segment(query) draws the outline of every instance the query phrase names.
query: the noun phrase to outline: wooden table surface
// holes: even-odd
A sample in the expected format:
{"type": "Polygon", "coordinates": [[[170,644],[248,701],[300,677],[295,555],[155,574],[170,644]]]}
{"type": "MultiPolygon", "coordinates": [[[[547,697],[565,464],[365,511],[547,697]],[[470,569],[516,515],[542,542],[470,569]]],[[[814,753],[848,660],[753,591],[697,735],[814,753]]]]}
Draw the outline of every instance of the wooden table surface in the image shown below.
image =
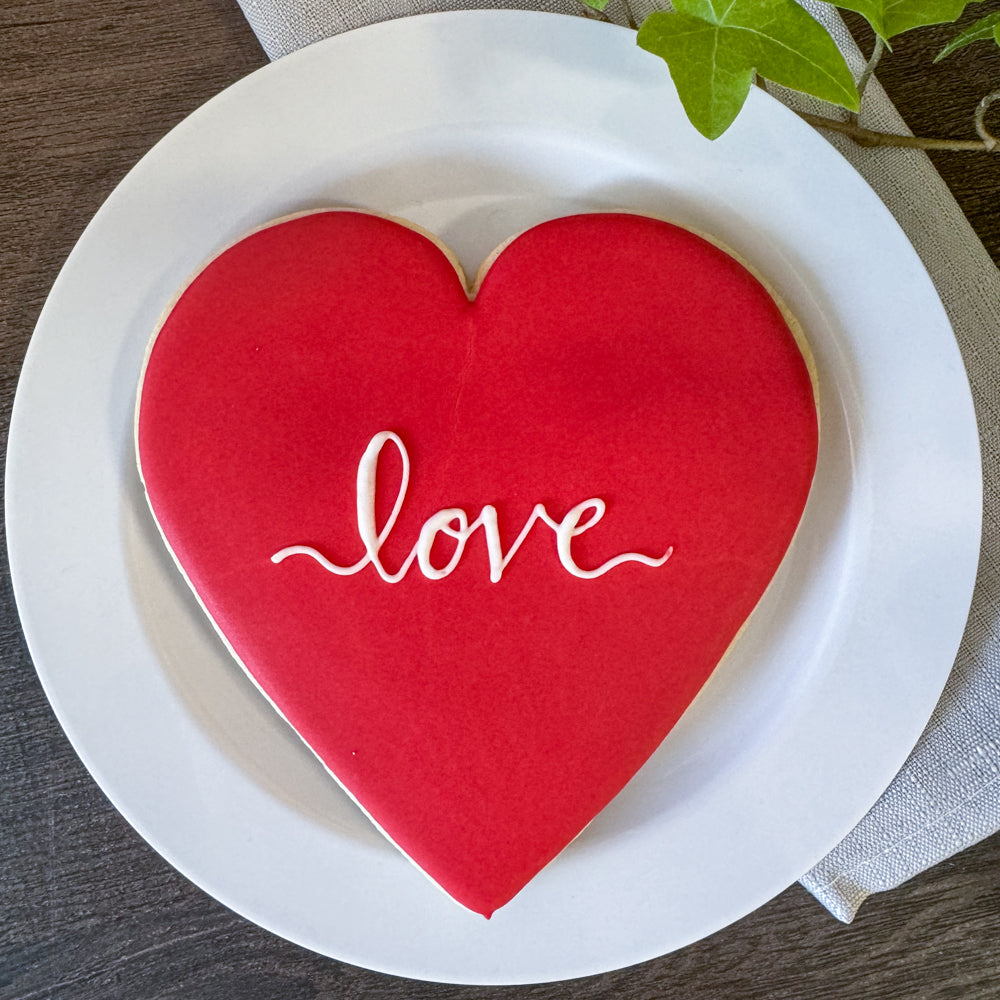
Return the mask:
{"type": "MultiPolygon", "coordinates": [[[[421,983],[375,974],[309,953],[235,916],[176,873],[124,823],[82,767],[47,705],[27,655],[6,571],[0,598],[0,998],[99,1000],[158,998],[296,1000],[333,997],[558,997],[811,998],[994,998],[1000,993],[1000,836],[995,836],[887,894],[869,899],[852,925],[839,924],[797,884],[739,923],[679,952],[639,966],[569,983],[492,990],[421,983]]],[[[0,15],[0,391],[6,428],[21,361],[44,298],[75,240],[115,184],[155,141],[202,102],[267,60],[233,0],[4,0],[0,15]]],[[[902,37],[879,75],[913,130],[971,138],[970,114],[981,95],[1000,85],[1000,50],[982,45],[935,67],[929,61],[950,31],[933,29],[902,37]]],[[[1000,155],[939,154],[936,164],[995,261],[1000,260],[1000,155]]],[[[974,9],[978,17],[999,5],[993,0],[974,9]]]]}

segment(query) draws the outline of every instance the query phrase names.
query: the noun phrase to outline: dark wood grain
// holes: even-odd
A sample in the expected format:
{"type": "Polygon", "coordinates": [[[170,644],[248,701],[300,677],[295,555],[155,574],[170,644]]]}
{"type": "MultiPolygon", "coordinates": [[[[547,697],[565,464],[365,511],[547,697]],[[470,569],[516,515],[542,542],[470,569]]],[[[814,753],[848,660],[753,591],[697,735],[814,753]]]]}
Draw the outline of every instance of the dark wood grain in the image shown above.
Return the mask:
{"type": "MultiPolygon", "coordinates": [[[[796,1000],[853,998],[992,998],[1000,994],[1000,836],[990,839],[889,894],[871,899],[851,926],[839,924],[796,885],[759,910],[701,943],[644,965],[571,983],[494,990],[433,985],[383,976],[316,956],[271,935],[231,914],[173,871],[121,820],[75,757],[48,707],[25,649],[6,572],[0,593],[0,997],[10,1000],[137,1000],[141,998],[288,1000],[340,997],[470,998],[496,995],[540,998],[587,997],[796,1000]]],[[[0,14],[0,401],[5,427],[21,361],[44,297],[79,233],[123,174],[154,142],[204,100],[266,61],[233,0],[6,0],[0,14]]],[[[880,75],[915,130],[967,137],[971,109],[983,92],[1000,83],[1000,53],[983,49],[932,68],[929,59],[949,32],[934,30],[902,40],[880,75]]],[[[1000,157],[941,155],[935,161],[994,258],[1000,257],[1000,157]]]]}

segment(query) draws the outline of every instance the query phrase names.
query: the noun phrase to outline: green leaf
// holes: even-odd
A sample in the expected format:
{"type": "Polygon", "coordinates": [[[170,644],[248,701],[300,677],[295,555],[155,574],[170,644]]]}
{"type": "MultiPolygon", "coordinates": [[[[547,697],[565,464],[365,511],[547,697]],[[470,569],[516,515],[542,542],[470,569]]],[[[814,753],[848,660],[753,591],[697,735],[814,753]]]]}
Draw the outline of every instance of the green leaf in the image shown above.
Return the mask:
{"type": "Polygon", "coordinates": [[[657,12],[648,16],[638,32],[638,45],[666,61],[686,114],[698,130],[712,140],[727,129],[743,106],[757,73],[774,82],[854,110],[858,107],[858,97],[851,72],[830,34],[794,0],[674,0],[674,12],[657,12]]]}
{"type": "Polygon", "coordinates": [[[881,38],[886,41],[903,32],[919,27],[935,24],[952,22],[960,17],[969,0],[835,0],[836,6],[861,14],[881,38]]]}
{"type": "Polygon", "coordinates": [[[976,41],[993,39],[1000,46],[1000,11],[988,15],[982,18],[960,32],[935,58],[934,62],[938,62],[953,52],[966,46],[976,41]]]}
{"type": "Polygon", "coordinates": [[[581,0],[585,5],[595,10],[603,12],[607,6],[609,0],[581,0]]]}

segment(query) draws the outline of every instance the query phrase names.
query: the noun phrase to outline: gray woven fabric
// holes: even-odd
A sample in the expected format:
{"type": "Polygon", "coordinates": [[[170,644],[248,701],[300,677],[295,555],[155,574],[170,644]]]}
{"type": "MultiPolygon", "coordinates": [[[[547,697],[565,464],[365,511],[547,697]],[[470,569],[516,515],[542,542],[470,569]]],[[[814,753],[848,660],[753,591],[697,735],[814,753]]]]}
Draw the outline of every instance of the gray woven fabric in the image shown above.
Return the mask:
{"type": "MultiPolygon", "coordinates": [[[[1000,470],[1000,286],[999,273],[926,156],[917,150],[866,150],[834,136],[832,141],[873,187],[902,226],[919,253],[946,307],[966,362],[978,415],[985,476],[985,518],[980,568],[968,626],[950,680],[928,726],[903,769],[877,803],[845,840],[801,881],[836,917],[849,922],[867,895],[892,888],[1000,828],[1000,470]]],[[[237,0],[270,59],[274,59],[327,36],[388,18],[445,10],[508,7],[581,14],[576,0],[237,0]]],[[[874,82],[866,96],[865,121],[874,127],[903,132],[906,127],[880,87],[874,82]]],[[[833,6],[805,1],[812,13],[827,26],[858,73],[864,62],[833,6]]],[[[821,110],[818,106],[796,94],[772,88],[778,97],[797,110],[821,110]]],[[[638,21],[655,6],[650,0],[631,0],[631,13],[638,21]]],[[[627,9],[617,0],[608,10],[613,19],[624,23],[627,9]]]]}

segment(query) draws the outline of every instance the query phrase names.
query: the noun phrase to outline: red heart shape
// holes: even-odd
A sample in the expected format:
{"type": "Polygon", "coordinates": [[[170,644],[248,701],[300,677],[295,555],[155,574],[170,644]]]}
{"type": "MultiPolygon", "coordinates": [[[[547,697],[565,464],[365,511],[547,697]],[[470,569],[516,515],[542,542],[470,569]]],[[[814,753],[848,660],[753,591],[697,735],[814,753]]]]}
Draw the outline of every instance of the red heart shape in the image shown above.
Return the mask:
{"type": "Polygon", "coordinates": [[[472,302],[447,255],[425,234],[374,214],[333,211],[307,214],[259,230],[215,258],[184,290],[150,344],[137,413],[137,449],[151,509],[175,558],[215,625],[264,693],[391,840],[460,903],[486,915],[510,899],[608,803],[656,748],[708,678],[770,582],[799,522],[816,465],[817,423],[812,379],[789,323],[766,289],[733,257],[701,237],[662,221],[626,214],[582,215],[542,224],[513,240],[494,260],[472,302]],[[396,583],[382,578],[400,572],[430,518],[424,553],[396,583]],[[331,572],[309,553],[271,558],[290,546],[308,546],[350,575],[331,572]],[[571,569],[595,570],[623,553],[628,557],[596,578],[580,579],[571,569]],[[510,552],[537,503],[546,513],[510,552]],[[485,506],[497,519],[470,530],[485,506]]]}

